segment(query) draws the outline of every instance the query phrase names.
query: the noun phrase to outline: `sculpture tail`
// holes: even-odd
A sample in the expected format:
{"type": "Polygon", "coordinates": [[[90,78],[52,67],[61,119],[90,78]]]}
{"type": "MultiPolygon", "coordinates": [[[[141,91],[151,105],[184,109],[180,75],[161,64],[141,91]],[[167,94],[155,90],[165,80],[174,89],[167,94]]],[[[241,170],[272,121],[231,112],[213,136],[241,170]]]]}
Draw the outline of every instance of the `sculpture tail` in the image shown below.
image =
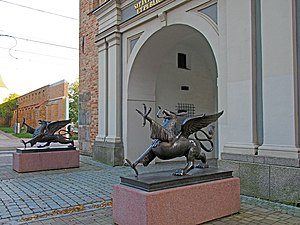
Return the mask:
{"type": "Polygon", "coordinates": [[[208,135],[205,131],[201,130],[200,131],[207,137],[202,139],[197,136],[197,133],[194,133],[194,136],[200,145],[203,150],[207,152],[212,152],[214,147],[214,145],[211,139],[212,139],[212,135],[208,135]],[[210,148],[208,148],[201,142],[208,142],[210,144],[210,148]]]}
{"type": "Polygon", "coordinates": [[[209,149],[203,144],[200,142],[200,145],[203,150],[207,152],[212,152],[213,150],[213,146],[214,148],[213,143],[211,140],[206,140],[210,143],[211,147],[209,149]]]}

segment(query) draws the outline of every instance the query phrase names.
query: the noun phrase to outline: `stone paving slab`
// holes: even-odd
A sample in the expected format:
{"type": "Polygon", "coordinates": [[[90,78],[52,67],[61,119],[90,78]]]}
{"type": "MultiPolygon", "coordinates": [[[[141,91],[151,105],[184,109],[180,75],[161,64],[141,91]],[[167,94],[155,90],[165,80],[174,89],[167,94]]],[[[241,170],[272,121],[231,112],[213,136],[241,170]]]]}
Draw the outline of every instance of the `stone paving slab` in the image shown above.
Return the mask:
{"type": "MultiPolygon", "coordinates": [[[[18,173],[12,170],[12,165],[7,161],[12,153],[8,151],[0,155],[0,224],[99,224],[103,225],[108,224],[112,224],[112,210],[110,204],[102,204],[111,202],[112,185],[120,182],[120,176],[132,175],[134,173],[130,167],[113,167],[97,162],[86,156],[81,156],[81,168],[58,170],[29,173],[18,173]],[[75,207],[81,207],[81,211],[75,213],[75,207]]],[[[284,205],[256,199],[250,197],[242,196],[242,204],[241,212],[237,214],[207,223],[208,224],[300,224],[300,212],[299,208],[284,205]]],[[[161,170],[169,170],[184,166],[184,162],[179,163],[163,163],[152,165],[146,168],[139,167],[140,173],[161,170]]]]}

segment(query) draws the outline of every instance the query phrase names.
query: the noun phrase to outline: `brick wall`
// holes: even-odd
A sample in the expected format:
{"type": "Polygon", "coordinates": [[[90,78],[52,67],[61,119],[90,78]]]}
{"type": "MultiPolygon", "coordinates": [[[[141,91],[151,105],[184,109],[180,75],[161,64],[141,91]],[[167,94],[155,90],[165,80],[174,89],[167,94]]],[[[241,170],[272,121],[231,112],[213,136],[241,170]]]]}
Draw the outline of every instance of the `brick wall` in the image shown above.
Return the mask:
{"type": "MultiPolygon", "coordinates": [[[[19,97],[18,98],[18,122],[21,123],[23,118],[25,118],[27,124],[31,125],[33,127],[39,126],[38,121],[39,119],[53,121],[60,120],[64,120],[68,117],[66,110],[66,104],[68,93],[68,83],[63,80],[56,83],[42,87],[19,97]]],[[[15,124],[17,117],[17,113],[15,109],[11,123],[11,124],[15,124]]]]}
{"type": "Polygon", "coordinates": [[[0,117],[0,125],[5,126],[10,122],[8,121],[4,118],[0,117]]]}
{"type": "Polygon", "coordinates": [[[92,147],[98,132],[98,52],[95,43],[95,37],[98,31],[98,25],[96,17],[90,13],[94,8],[106,1],[96,0],[80,0],[80,60],[79,93],[79,147],[81,154],[92,155],[92,147]]]}

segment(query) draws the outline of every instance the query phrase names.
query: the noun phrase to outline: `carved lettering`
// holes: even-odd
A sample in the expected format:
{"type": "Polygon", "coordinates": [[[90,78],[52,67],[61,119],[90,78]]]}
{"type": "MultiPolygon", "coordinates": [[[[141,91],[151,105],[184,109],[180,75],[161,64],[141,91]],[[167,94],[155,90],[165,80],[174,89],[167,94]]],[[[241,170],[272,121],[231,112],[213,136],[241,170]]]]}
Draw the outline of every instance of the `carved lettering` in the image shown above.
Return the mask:
{"type": "Polygon", "coordinates": [[[138,1],[135,5],[134,3],[134,9],[136,10],[136,14],[139,14],[153,7],[159,3],[165,1],[163,0],[142,0],[138,1]]]}

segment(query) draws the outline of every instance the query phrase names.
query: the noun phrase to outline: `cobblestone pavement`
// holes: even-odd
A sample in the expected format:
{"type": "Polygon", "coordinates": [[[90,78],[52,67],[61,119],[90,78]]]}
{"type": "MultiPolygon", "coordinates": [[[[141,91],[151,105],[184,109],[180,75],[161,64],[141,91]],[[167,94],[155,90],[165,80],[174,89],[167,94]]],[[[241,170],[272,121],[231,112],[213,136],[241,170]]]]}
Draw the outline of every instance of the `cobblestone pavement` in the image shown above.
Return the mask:
{"type": "MultiPolygon", "coordinates": [[[[133,172],[129,167],[111,167],[93,160],[89,157],[85,156],[81,156],[80,168],[48,171],[29,173],[18,173],[12,170],[12,151],[0,151],[0,224],[56,224],[89,224],[87,225],[99,224],[103,225],[112,224],[112,214],[111,201],[112,185],[119,183],[119,175],[133,174],[133,172]]],[[[256,199],[251,197],[241,196],[241,212],[237,214],[207,223],[208,224],[300,224],[300,208],[289,206],[256,199]]],[[[146,168],[139,168],[140,172],[172,169],[182,165],[171,163],[162,163],[164,164],[151,165],[146,168]]]]}

